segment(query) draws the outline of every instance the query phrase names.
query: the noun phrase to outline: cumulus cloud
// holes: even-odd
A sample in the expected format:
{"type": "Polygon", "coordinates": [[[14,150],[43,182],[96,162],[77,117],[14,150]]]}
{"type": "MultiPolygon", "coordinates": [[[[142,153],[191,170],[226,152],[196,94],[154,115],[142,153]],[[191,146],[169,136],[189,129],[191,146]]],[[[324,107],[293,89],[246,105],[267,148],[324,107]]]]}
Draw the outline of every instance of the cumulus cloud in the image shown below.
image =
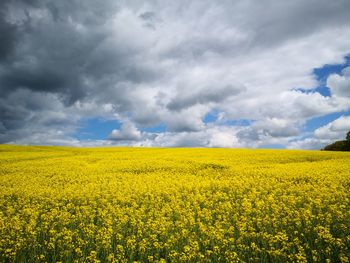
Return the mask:
{"type": "Polygon", "coordinates": [[[74,133],[79,129],[82,120],[98,117],[124,122],[120,129],[111,131],[110,135],[104,142],[96,141],[97,145],[125,143],[140,145],[258,147],[272,143],[286,144],[300,133],[304,123],[313,117],[350,110],[349,85],[349,67],[342,74],[329,76],[327,83],[331,91],[331,98],[315,92],[304,93],[295,90],[300,88],[313,90],[318,84],[311,70],[325,64],[344,63],[344,56],[350,52],[350,2],[346,0],[329,1],[321,0],[283,2],[275,0],[261,2],[247,1],[154,1],[147,2],[133,1],[124,2],[108,0],[102,3],[90,0],[58,1],[43,1],[5,0],[0,2],[0,143],[33,143],[90,145],[94,142],[82,142],[74,138],[74,133]],[[205,121],[205,116],[212,111],[222,112],[227,120],[250,119],[253,124],[248,127],[233,127],[218,120],[208,125],[205,121]],[[164,124],[166,131],[158,134],[147,134],[140,129],[164,124]]]}
{"type": "Polygon", "coordinates": [[[239,140],[235,134],[236,133],[234,133],[228,129],[218,129],[211,133],[211,135],[207,146],[212,147],[242,147],[242,143],[239,142],[239,140]]]}
{"type": "Polygon", "coordinates": [[[345,140],[346,134],[350,129],[350,116],[342,116],[315,130],[311,136],[307,138],[294,140],[287,145],[288,148],[305,149],[321,149],[328,144],[338,140],[345,140]]]}
{"type": "Polygon", "coordinates": [[[111,140],[120,141],[136,141],[141,139],[141,132],[137,129],[133,123],[129,122],[124,122],[119,130],[113,130],[109,136],[110,141],[111,140]]]}
{"type": "Polygon", "coordinates": [[[244,147],[238,140],[236,135],[237,129],[232,127],[212,126],[209,125],[198,131],[167,132],[155,134],[151,137],[149,133],[148,136],[143,135],[144,139],[141,141],[133,144],[133,145],[167,147],[173,147],[171,146],[180,147],[244,147]]]}
{"type": "Polygon", "coordinates": [[[350,67],[348,67],[344,69],[343,68],[342,75],[334,74],[328,77],[327,82],[327,86],[330,87],[331,91],[334,96],[341,97],[350,97],[350,67]]]}
{"type": "Polygon", "coordinates": [[[200,104],[219,103],[232,96],[236,95],[241,92],[244,88],[239,88],[229,85],[222,87],[215,88],[217,87],[207,87],[194,91],[197,87],[192,87],[183,92],[179,92],[170,102],[167,106],[169,110],[178,110],[188,108],[193,105],[200,104]]]}
{"type": "Polygon", "coordinates": [[[316,138],[320,139],[324,139],[339,140],[344,139],[346,134],[350,129],[350,116],[341,116],[341,117],[331,122],[326,125],[319,128],[315,130],[314,134],[316,138]]]}
{"type": "Polygon", "coordinates": [[[286,119],[270,118],[268,118],[264,120],[260,120],[256,122],[252,125],[252,129],[256,131],[260,132],[265,135],[269,135],[273,137],[285,137],[294,136],[298,135],[298,126],[294,121],[286,119]]]}
{"type": "Polygon", "coordinates": [[[0,61],[9,57],[13,50],[14,45],[16,40],[15,38],[17,29],[16,26],[9,22],[5,19],[5,16],[7,1],[1,1],[0,6],[0,34],[2,37],[2,39],[0,43],[0,61]]]}
{"type": "Polygon", "coordinates": [[[328,143],[329,145],[329,140],[322,140],[314,138],[308,138],[304,139],[293,141],[289,143],[288,142],[287,148],[292,149],[305,149],[309,150],[320,149],[324,148],[328,143]]]}

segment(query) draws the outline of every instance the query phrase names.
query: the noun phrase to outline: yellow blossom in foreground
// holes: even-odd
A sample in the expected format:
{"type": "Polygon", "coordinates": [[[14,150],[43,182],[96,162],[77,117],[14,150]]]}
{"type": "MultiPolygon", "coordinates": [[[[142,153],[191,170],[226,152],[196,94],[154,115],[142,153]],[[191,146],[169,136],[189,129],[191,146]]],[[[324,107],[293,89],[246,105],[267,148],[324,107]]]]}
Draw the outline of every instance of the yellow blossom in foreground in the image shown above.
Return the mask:
{"type": "Polygon", "coordinates": [[[205,149],[108,148],[27,147],[0,145],[0,262],[249,262],[350,262],[350,153],[313,151],[205,149]]]}

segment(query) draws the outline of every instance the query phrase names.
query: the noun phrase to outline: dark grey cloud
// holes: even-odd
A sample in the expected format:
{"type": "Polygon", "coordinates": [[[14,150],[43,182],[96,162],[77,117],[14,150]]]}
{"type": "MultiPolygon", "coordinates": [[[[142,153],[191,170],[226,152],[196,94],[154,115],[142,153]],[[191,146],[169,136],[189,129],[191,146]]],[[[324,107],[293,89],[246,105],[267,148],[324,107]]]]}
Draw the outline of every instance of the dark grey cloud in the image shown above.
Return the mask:
{"type": "Polygon", "coordinates": [[[154,12],[148,11],[146,12],[145,12],[139,15],[140,18],[146,21],[150,21],[154,20],[156,16],[154,12]]]}
{"type": "Polygon", "coordinates": [[[162,22],[162,20],[161,19],[157,17],[156,13],[151,11],[146,11],[139,15],[139,16],[144,22],[144,26],[150,28],[154,30],[156,29],[156,24],[162,22]]]}
{"type": "Polygon", "coordinates": [[[305,1],[301,0],[286,3],[270,0],[268,1],[262,1],[255,5],[246,6],[245,8],[250,8],[250,14],[248,21],[248,25],[253,25],[255,34],[254,35],[255,40],[254,43],[260,43],[269,45],[287,41],[293,38],[298,38],[316,32],[321,28],[323,30],[327,28],[339,27],[343,27],[344,24],[349,23],[350,19],[347,12],[350,10],[350,2],[346,0],[327,1],[325,0],[318,1],[318,0],[305,1]],[[258,19],[259,23],[255,23],[258,19]]]}
{"type": "Polygon", "coordinates": [[[20,128],[24,126],[30,114],[29,113],[26,109],[15,104],[11,105],[3,100],[1,100],[1,104],[0,108],[1,114],[1,119],[2,127],[7,130],[14,130],[20,128]]]}
{"type": "Polygon", "coordinates": [[[7,21],[6,16],[6,14],[8,3],[9,2],[4,0],[0,2],[0,53],[0,62],[10,56],[15,46],[16,40],[17,26],[7,21]]]}
{"type": "Polygon", "coordinates": [[[41,1],[1,1],[0,6],[0,87],[1,99],[0,112],[2,136],[0,142],[7,142],[39,130],[58,129],[65,126],[72,127],[71,119],[57,116],[50,117],[51,105],[47,105],[47,101],[52,99],[51,94],[62,102],[55,110],[64,112],[78,101],[91,101],[100,97],[103,104],[111,101],[118,106],[118,101],[115,97],[120,97],[124,110],[131,100],[126,96],[121,95],[126,92],[124,88],[120,88],[113,100],[111,96],[115,91],[115,84],[122,81],[139,83],[154,78],[154,72],[135,61],[133,55],[138,51],[128,47],[128,41],[121,45],[114,45],[112,40],[108,41],[111,36],[111,20],[118,11],[119,7],[111,2],[98,3],[94,1],[41,1]]]}
{"type": "Polygon", "coordinates": [[[101,81],[105,78],[112,79],[114,83],[120,81],[142,82],[154,78],[154,72],[138,63],[134,59],[136,51],[126,43],[118,44],[108,40],[111,36],[111,20],[113,15],[118,12],[118,7],[111,2],[97,4],[93,1],[30,1],[31,5],[24,1],[15,1],[9,9],[8,18],[14,20],[16,26],[6,23],[1,23],[1,28],[6,29],[7,35],[6,41],[2,41],[3,49],[14,47],[12,60],[2,65],[0,73],[0,82],[2,93],[18,89],[28,89],[34,91],[48,92],[60,94],[69,104],[84,98],[90,91],[91,86],[87,85],[83,80],[88,79],[94,83],[101,81]]]}
{"type": "Polygon", "coordinates": [[[81,82],[82,74],[81,69],[81,65],[83,65],[86,53],[93,42],[75,29],[68,20],[60,20],[56,22],[51,15],[50,9],[37,1],[30,1],[31,5],[26,2],[15,1],[7,14],[8,19],[12,19],[16,25],[17,30],[12,32],[15,36],[16,41],[11,59],[5,62],[0,65],[0,87],[3,95],[18,89],[27,89],[33,91],[56,93],[60,94],[68,103],[72,103],[84,95],[84,88],[81,82]]]}
{"type": "MultiPolygon", "coordinates": [[[[198,91],[192,92],[193,91],[187,92],[183,92],[179,93],[171,100],[167,106],[168,109],[173,110],[179,110],[190,107],[197,104],[219,103],[228,98],[236,95],[245,90],[245,87],[235,87],[231,85],[229,85],[222,87],[207,87],[198,91]]],[[[192,90],[192,87],[187,88],[192,90]]]]}

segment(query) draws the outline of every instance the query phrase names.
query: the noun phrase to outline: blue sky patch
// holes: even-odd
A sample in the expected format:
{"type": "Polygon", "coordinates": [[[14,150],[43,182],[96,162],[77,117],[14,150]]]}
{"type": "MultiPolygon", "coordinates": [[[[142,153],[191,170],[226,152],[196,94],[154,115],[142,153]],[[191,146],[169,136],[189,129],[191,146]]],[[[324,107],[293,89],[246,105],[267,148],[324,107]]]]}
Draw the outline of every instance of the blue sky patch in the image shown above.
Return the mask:
{"type": "Polygon", "coordinates": [[[166,132],[166,128],[165,124],[160,124],[155,126],[143,128],[139,129],[143,132],[155,133],[159,133],[166,132]]]}
{"type": "Polygon", "coordinates": [[[215,122],[217,119],[218,112],[213,110],[206,114],[206,116],[205,116],[203,121],[206,123],[215,122]]]}
{"type": "Polygon", "coordinates": [[[343,59],[345,59],[345,63],[341,64],[327,64],[322,67],[318,68],[316,68],[313,70],[313,74],[314,74],[319,83],[320,87],[326,86],[326,82],[329,75],[334,74],[340,74],[343,69],[349,66],[350,66],[350,54],[349,54],[343,59]]]}
{"type": "MultiPolygon", "coordinates": [[[[254,121],[253,120],[243,119],[238,119],[236,120],[229,120],[221,121],[217,124],[223,125],[232,126],[247,126],[251,125],[254,121]]],[[[214,110],[212,111],[211,111],[203,118],[204,123],[212,123],[217,121],[218,119],[218,114],[221,112],[214,110]]]]}
{"type": "Polygon", "coordinates": [[[100,118],[92,118],[88,119],[85,119],[81,124],[81,128],[76,131],[74,135],[74,137],[80,140],[102,140],[107,138],[112,131],[114,129],[118,129],[121,127],[121,123],[116,120],[107,120],[100,118]]]}
{"type": "MultiPolygon", "coordinates": [[[[330,89],[326,86],[327,78],[332,74],[341,74],[342,70],[350,65],[350,54],[345,57],[345,63],[341,64],[325,65],[322,67],[314,69],[313,73],[316,77],[319,83],[319,86],[312,90],[306,91],[302,89],[297,89],[303,92],[319,92],[321,95],[330,97],[330,89]]],[[[304,127],[303,132],[310,132],[331,122],[343,115],[350,115],[350,111],[345,112],[339,112],[326,115],[319,117],[313,118],[307,121],[304,127]]]]}
{"type": "Polygon", "coordinates": [[[350,112],[345,112],[347,113],[341,112],[336,112],[338,113],[334,113],[326,115],[319,117],[313,118],[307,121],[304,127],[303,131],[306,132],[310,132],[315,130],[320,127],[324,126],[333,121],[337,119],[343,115],[350,115],[350,112]]]}

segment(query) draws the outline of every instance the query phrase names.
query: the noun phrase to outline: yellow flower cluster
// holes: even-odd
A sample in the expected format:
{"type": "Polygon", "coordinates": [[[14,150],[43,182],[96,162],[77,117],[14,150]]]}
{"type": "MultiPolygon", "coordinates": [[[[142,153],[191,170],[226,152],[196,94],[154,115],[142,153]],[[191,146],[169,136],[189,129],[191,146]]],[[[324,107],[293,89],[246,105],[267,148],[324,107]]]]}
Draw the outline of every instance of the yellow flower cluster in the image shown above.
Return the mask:
{"type": "Polygon", "coordinates": [[[350,154],[318,151],[204,149],[110,148],[22,147],[1,145],[0,150],[0,262],[350,262],[350,154]]]}

